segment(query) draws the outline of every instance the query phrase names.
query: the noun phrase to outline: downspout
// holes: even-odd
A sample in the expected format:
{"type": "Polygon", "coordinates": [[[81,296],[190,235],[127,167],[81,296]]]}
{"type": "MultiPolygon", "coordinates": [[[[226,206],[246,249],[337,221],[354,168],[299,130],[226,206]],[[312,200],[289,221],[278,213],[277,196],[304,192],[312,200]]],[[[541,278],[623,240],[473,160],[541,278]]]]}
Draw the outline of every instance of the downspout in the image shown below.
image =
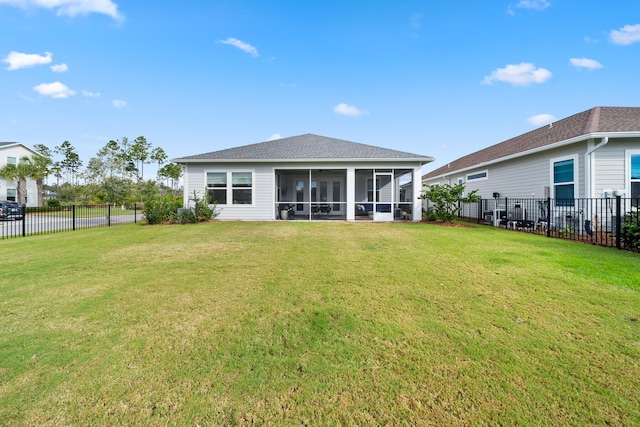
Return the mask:
{"type": "Polygon", "coordinates": [[[595,194],[592,194],[595,182],[595,177],[593,174],[593,161],[592,154],[599,149],[604,146],[609,142],[609,138],[605,136],[601,139],[600,143],[599,143],[590,149],[589,148],[585,154],[585,198],[593,198],[595,194]]]}

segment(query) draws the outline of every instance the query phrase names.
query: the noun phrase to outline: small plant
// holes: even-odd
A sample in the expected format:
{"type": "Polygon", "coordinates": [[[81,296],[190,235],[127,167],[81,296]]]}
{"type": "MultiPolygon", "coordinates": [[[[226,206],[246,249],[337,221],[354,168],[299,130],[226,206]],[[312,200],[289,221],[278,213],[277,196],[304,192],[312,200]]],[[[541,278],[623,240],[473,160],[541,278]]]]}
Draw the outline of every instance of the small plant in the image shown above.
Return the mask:
{"type": "Polygon", "coordinates": [[[465,184],[461,183],[452,185],[447,184],[430,186],[424,183],[424,188],[422,194],[418,197],[423,200],[429,200],[434,204],[427,212],[428,217],[432,214],[428,211],[432,211],[433,216],[436,220],[440,220],[444,222],[452,222],[456,220],[457,216],[461,209],[461,203],[472,203],[480,201],[480,197],[476,194],[478,190],[474,190],[463,196],[465,188],[465,184]]]}
{"type": "Polygon", "coordinates": [[[196,192],[194,190],[193,196],[194,206],[194,214],[196,222],[204,222],[216,217],[220,212],[216,209],[217,203],[210,204],[208,193],[206,191],[201,199],[198,197],[196,192]]]}
{"type": "Polygon", "coordinates": [[[638,210],[635,210],[624,215],[623,219],[621,239],[626,249],[632,251],[636,252],[640,251],[640,219],[638,210]]]}

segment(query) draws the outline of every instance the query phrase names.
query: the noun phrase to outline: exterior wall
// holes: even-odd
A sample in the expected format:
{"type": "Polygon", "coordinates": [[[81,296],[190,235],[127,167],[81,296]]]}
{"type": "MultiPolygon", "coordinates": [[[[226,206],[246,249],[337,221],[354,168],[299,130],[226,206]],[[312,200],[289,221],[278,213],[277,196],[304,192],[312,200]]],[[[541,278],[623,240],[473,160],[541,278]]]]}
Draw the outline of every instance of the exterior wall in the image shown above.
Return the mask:
{"type": "Polygon", "coordinates": [[[189,205],[195,190],[198,197],[202,197],[206,191],[207,172],[223,172],[232,171],[253,172],[253,203],[249,205],[220,205],[216,208],[221,212],[217,218],[223,220],[262,220],[275,218],[274,171],[274,167],[257,164],[243,164],[226,163],[222,164],[189,164],[185,172],[185,205],[189,205]]]}
{"type": "Polygon", "coordinates": [[[578,177],[575,185],[576,197],[584,197],[584,179],[585,175],[584,156],[587,145],[585,141],[569,146],[543,152],[486,166],[482,166],[459,173],[454,173],[443,178],[433,178],[424,182],[430,184],[453,184],[458,183],[460,179],[466,184],[466,190],[471,191],[477,189],[480,196],[487,199],[493,198],[493,193],[498,192],[501,198],[542,198],[547,196],[546,187],[551,192],[550,197],[553,191],[551,160],[575,156],[578,170],[578,177]],[[487,171],[487,178],[468,181],[467,176],[487,171]]]}
{"type": "Polygon", "coordinates": [[[611,139],[608,144],[593,153],[595,169],[593,197],[604,197],[604,191],[624,190],[626,197],[630,197],[629,180],[626,175],[627,167],[627,150],[636,150],[640,151],[640,139],[630,139],[626,140],[618,139],[611,139]]]}
{"type": "MultiPolygon", "coordinates": [[[[276,220],[275,179],[275,170],[327,169],[331,170],[342,171],[342,176],[347,178],[345,184],[346,192],[346,217],[349,221],[354,219],[354,203],[358,198],[351,189],[358,187],[357,183],[348,181],[350,177],[354,178],[353,171],[357,169],[397,169],[420,170],[421,165],[414,161],[406,162],[399,161],[391,163],[369,162],[356,162],[348,164],[337,162],[320,162],[314,163],[296,162],[267,164],[257,163],[234,163],[230,162],[212,163],[190,163],[185,165],[184,190],[184,204],[188,206],[195,190],[198,197],[202,197],[206,190],[206,172],[221,172],[234,171],[253,172],[253,203],[249,205],[218,205],[220,213],[217,218],[223,220],[276,220]]],[[[284,183],[292,194],[295,192],[295,182],[284,183]]],[[[415,173],[415,179],[420,180],[420,173],[415,173]]],[[[417,214],[413,220],[421,220],[417,214]]],[[[414,186],[419,193],[420,186],[414,186]]]]}
{"type": "MultiPolygon", "coordinates": [[[[7,146],[0,146],[0,168],[4,167],[7,163],[8,156],[16,158],[16,162],[19,162],[22,157],[33,157],[33,152],[19,144],[7,146]]],[[[35,181],[27,179],[27,206],[34,207],[38,205],[38,193],[35,181]]],[[[8,181],[0,178],[0,200],[7,200],[7,189],[17,189],[17,181],[8,181]]]]}

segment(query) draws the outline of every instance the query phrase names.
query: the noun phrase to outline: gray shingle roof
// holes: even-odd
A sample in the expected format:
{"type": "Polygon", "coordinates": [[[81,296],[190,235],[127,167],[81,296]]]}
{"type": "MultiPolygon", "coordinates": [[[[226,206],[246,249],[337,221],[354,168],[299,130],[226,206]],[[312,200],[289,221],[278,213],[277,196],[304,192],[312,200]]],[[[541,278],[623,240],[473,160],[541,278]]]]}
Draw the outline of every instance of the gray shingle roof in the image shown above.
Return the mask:
{"type": "Polygon", "coordinates": [[[371,160],[417,160],[426,163],[434,160],[430,157],[332,138],[311,134],[295,136],[232,148],[174,159],[178,163],[188,163],[192,161],[275,161],[308,160],[352,160],[356,159],[371,160]]]}
{"type": "Polygon", "coordinates": [[[595,133],[620,132],[640,132],[640,107],[596,107],[558,121],[513,138],[460,158],[423,176],[423,180],[451,173],[505,157],[514,155],[570,139],[595,133]]]}

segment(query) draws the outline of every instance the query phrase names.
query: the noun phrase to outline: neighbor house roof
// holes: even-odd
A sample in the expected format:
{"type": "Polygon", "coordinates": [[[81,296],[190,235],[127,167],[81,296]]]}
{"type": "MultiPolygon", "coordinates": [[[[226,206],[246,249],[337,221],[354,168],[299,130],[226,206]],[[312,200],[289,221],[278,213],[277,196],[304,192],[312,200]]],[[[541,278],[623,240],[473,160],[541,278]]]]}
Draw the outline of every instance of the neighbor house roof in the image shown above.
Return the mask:
{"type": "Polygon", "coordinates": [[[358,143],[311,134],[300,135],[201,154],[174,159],[176,163],[245,161],[251,162],[274,161],[293,161],[314,160],[318,161],[337,160],[413,160],[425,163],[433,161],[432,157],[415,154],[358,143]]]}
{"type": "Polygon", "coordinates": [[[605,136],[607,134],[629,132],[640,132],[640,107],[595,107],[588,110],[558,121],[460,158],[423,176],[423,179],[433,178],[487,164],[502,159],[528,153],[537,150],[554,147],[563,142],[571,143],[581,139],[605,136]]]}
{"type": "Polygon", "coordinates": [[[36,154],[40,154],[32,148],[23,143],[19,142],[0,142],[0,148],[8,147],[13,146],[21,146],[30,151],[36,154]]]}

